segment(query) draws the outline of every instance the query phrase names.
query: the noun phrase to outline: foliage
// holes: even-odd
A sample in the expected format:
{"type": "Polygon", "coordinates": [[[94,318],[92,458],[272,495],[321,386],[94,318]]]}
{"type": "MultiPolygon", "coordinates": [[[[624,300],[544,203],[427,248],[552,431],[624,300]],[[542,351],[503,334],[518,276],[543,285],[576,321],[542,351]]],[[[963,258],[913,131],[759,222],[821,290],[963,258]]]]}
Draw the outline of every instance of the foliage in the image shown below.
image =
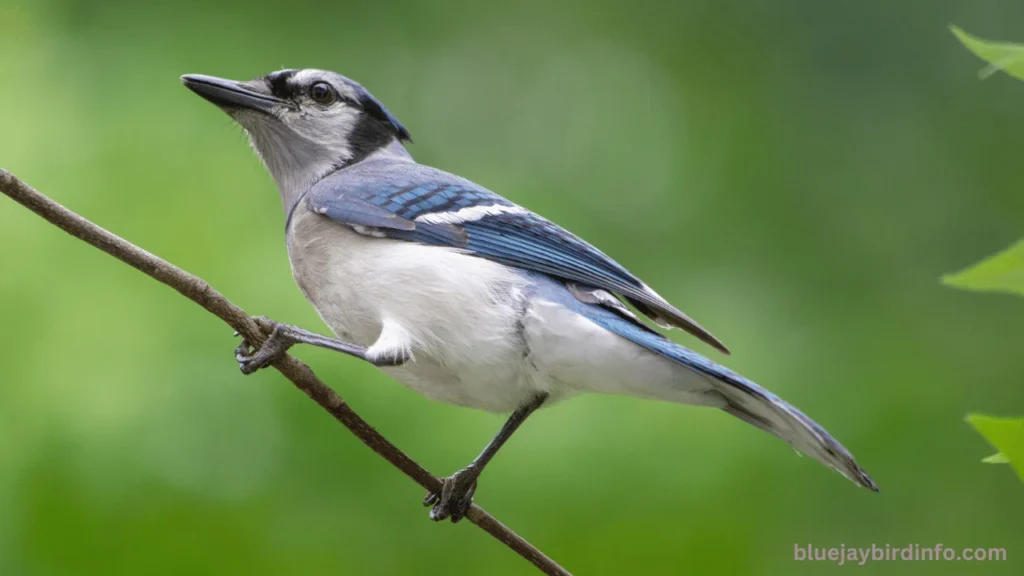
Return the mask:
{"type": "Polygon", "coordinates": [[[986,78],[1000,70],[1020,79],[1024,80],[1024,45],[1013,43],[986,41],[970,35],[957,27],[952,26],[951,30],[966,47],[978,56],[990,63],[979,72],[980,77],[986,78]]]}
{"type": "Polygon", "coordinates": [[[967,416],[967,421],[999,452],[983,460],[988,463],[1010,463],[1020,478],[1024,481],[1024,418],[1000,418],[977,414],[971,414],[967,416]]]}
{"type": "MultiPolygon", "coordinates": [[[[941,280],[947,285],[970,290],[1008,292],[1024,296],[1024,239],[960,272],[944,276],[941,280]]],[[[1024,418],[999,418],[971,413],[966,420],[1000,452],[982,460],[987,463],[1007,463],[1012,465],[1020,478],[1024,481],[1024,418]]],[[[978,56],[988,61],[989,65],[981,71],[980,76],[986,78],[1000,69],[1015,77],[1024,80],[1024,45],[1019,44],[990,42],[976,38],[954,26],[952,30],[964,45],[978,56]]]]}
{"type": "Polygon", "coordinates": [[[974,265],[962,271],[944,276],[941,280],[947,285],[964,289],[979,291],[993,291],[1013,293],[1024,296],[1024,239],[1012,246],[996,254],[986,258],[974,265]]]}

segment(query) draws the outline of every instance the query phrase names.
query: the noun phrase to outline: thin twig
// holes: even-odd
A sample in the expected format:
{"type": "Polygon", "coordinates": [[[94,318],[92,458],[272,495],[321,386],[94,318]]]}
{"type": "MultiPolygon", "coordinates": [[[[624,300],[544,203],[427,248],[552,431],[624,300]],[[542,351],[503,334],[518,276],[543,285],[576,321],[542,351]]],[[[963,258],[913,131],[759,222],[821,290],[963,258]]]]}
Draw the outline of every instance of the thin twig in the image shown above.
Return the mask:
{"type": "MultiPolygon", "coordinates": [[[[0,191],[59,228],[176,290],[225,322],[257,347],[267,338],[256,322],[245,312],[200,278],[185,271],[98,226],[50,199],[26,184],[6,170],[0,169],[0,191]]],[[[385,438],[363,419],[332,389],[320,380],[306,364],[289,355],[284,355],[272,365],[290,381],[348,429],[365,444],[428,491],[437,492],[443,487],[441,481],[385,438]]],[[[572,576],[565,569],[474,503],[466,516],[469,520],[536,566],[546,574],[554,576],[572,576]]]]}

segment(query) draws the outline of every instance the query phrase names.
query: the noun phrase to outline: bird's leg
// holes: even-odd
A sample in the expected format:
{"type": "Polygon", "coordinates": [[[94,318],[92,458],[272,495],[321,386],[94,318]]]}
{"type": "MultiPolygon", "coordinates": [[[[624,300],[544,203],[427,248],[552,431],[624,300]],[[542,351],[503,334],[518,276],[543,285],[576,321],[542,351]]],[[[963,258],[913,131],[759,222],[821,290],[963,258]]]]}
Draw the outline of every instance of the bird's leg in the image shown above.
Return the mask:
{"type": "Polygon", "coordinates": [[[279,323],[260,317],[255,320],[265,332],[269,332],[269,337],[258,350],[253,351],[249,342],[245,340],[236,348],[235,355],[243,374],[250,374],[273,363],[292,346],[299,343],[312,345],[336,351],[356,357],[378,366],[398,366],[409,360],[407,354],[400,352],[393,355],[377,355],[372,358],[368,356],[366,348],[322,335],[291,325],[279,323]]]}
{"type": "Polygon", "coordinates": [[[539,408],[548,397],[548,393],[540,393],[527,403],[515,410],[498,432],[477,458],[472,461],[468,466],[449,477],[443,479],[443,486],[440,493],[428,493],[424,500],[424,506],[433,506],[429,517],[435,521],[442,521],[448,517],[454,523],[462,519],[468,513],[477,484],[477,480],[484,468],[504,444],[526,419],[531,414],[539,408]]]}

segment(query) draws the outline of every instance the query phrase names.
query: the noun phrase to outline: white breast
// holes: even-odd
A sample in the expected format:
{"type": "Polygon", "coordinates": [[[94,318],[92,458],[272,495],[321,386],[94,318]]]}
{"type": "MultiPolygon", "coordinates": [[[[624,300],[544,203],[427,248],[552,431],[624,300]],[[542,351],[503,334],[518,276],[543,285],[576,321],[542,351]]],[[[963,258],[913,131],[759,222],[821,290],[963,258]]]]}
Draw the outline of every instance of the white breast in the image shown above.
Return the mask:
{"type": "Polygon", "coordinates": [[[399,367],[384,369],[397,380],[431,398],[445,402],[495,411],[510,411],[530,398],[538,386],[527,367],[527,354],[520,323],[524,313],[526,279],[505,266],[451,249],[363,235],[311,211],[300,201],[288,230],[288,250],[296,283],[334,333],[343,340],[369,347],[377,341],[385,322],[400,327],[415,360],[399,367]]]}

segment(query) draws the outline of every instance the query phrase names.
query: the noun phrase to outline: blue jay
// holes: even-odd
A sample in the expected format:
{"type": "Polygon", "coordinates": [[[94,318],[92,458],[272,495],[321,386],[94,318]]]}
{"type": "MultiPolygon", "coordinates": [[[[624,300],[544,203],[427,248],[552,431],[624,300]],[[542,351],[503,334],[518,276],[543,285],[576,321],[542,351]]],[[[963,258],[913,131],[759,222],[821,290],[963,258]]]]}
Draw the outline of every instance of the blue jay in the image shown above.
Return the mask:
{"type": "Polygon", "coordinates": [[[396,380],[436,401],[512,415],[476,460],[444,481],[444,489],[425,498],[433,520],[460,520],[467,512],[481,471],[522,422],[536,409],[584,392],[617,394],[718,408],[780,438],[862,486],[877,491],[876,485],[841,444],[802,412],[751,381],[662,336],[637,316],[633,309],[660,326],[681,328],[724,353],[729,352],[717,338],[608,256],[563,228],[467,179],[415,162],[403,143],[412,141],[406,128],[360,84],[328,70],[282,70],[244,83],[202,75],[183,75],[183,84],[230,115],[248,133],[252,146],[276,182],[287,218],[286,241],[293,275],[299,288],[337,338],[331,338],[282,323],[268,322],[269,339],[256,351],[245,341],[235,353],[244,374],[266,366],[295,343],[311,344],[352,355],[374,364],[396,380]]]}

